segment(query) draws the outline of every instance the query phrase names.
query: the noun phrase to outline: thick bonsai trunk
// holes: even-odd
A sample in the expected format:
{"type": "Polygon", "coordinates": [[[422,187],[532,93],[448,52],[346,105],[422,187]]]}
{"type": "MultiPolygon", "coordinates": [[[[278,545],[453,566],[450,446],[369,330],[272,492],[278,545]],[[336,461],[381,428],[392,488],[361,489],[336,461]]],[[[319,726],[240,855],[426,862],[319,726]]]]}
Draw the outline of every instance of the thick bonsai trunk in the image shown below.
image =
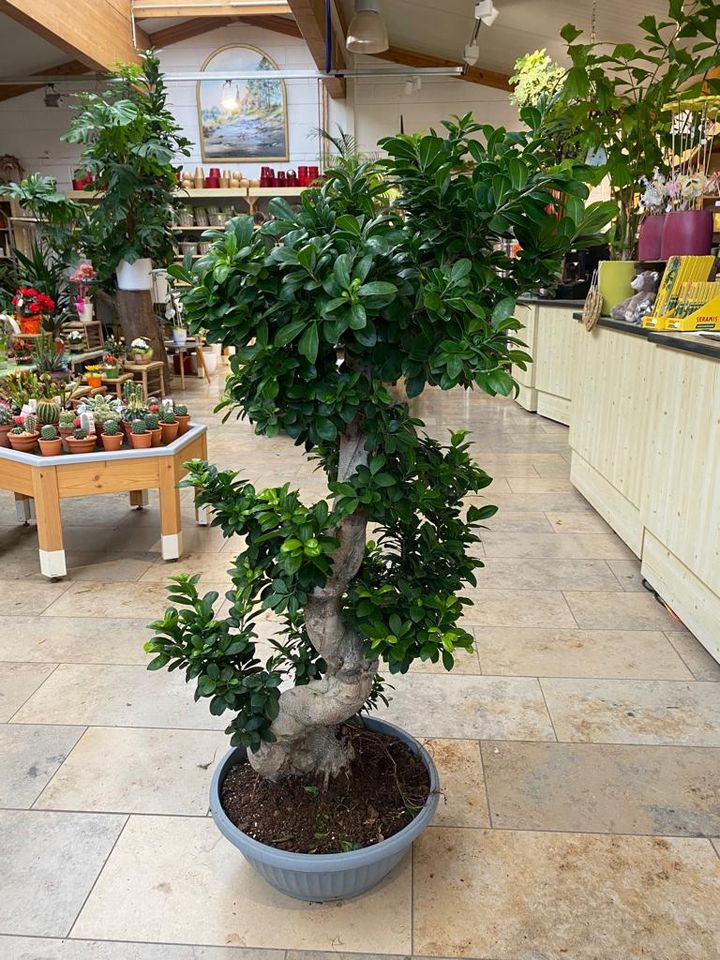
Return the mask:
{"type": "Polygon", "coordinates": [[[153,360],[162,360],[165,366],[165,383],[169,384],[170,373],[167,356],[159,324],[154,310],[151,291],[132,291],[118,290],[116,296],[118,318],[120,322],[128,349],[132,340],[138,337],[147,339],[153,348],[153,360]]]}
{"type": "MultiPolygon", "coordinates": [[[[306,629],[314,647],[327,663],[327,671],[321,679],[286,690],[280,695],[279,714],[271,727],[276,743],[262,745],[259,751],[249,756],[250,763],[259,774],[271,780],[277,780],[290,775],[322,774],[326,777],[335,776],[352,760],[352,747],[335,736],[337,725],[353,717],[362,707],[370,693],[377,668],[377,660],[367,660],[363,654],[364,640],[343,622],[341,616],[342,595],[362,563],[366,542],[366,517],[359,511],[345,518],[334,531],[341,544],[333,557],[333,571],[325,586],[314,590],[305,608],[306,629]]],[[[351,475],[359,465],[366,462],[365,437],[352,425],[341,439],[338,478],[342,480],[351,475]]]]}

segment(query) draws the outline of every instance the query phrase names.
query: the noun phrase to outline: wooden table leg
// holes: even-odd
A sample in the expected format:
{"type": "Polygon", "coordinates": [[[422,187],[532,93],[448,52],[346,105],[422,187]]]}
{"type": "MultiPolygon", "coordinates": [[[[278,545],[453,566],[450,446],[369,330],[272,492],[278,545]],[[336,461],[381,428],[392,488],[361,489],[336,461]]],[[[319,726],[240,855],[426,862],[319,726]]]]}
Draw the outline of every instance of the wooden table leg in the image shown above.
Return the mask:
{"type": "Polygon", "coordinates": [[[35,519],[35,511],[34,502],[32,498],[20,493],[15,493],[16,513],[18,522],[28,525],[30,521],[35,519]]]}
{"type": "Polygon", "coordinates": [[[162,559],[167,560],[176,560],[182,555],[182,526],[180,502],[180,493],[175,484],[174,463],[173,458],[167,457],[160,465],[160,485],[159,490],[160,502],[162,559]]]}
{"type": "Polygon", "coordinates": [[[181,390],[184,391],[185,389],[185,375],[184,368],[185,350],[180,348],[178,352],[179,358],[179,364],[181,384],[181,390]]]}
{"type": "Polygon", "coordinates": [[[210,383],[210,378],[204,359],[204,354],[202,345],[198,343],[196,350],[196,356],[198,368],[198,373],[201,369],[205,379],[210,383]]]}
{"type": "Polygon", "coordinates": [[[129,495],[130,503],[131,507],[141,509],[149,505],[149,496],[147,490],[137,490],[135,491],[131,491],[129,495]]]}
{"type": "Polygon", "coordinates": [[[40,568],[43,575],[52,579],[64,577],[67,572],[58,489],[57,472],[55,468],[45,468],[32,470],[35,507],[38,533],[40,568]]]}

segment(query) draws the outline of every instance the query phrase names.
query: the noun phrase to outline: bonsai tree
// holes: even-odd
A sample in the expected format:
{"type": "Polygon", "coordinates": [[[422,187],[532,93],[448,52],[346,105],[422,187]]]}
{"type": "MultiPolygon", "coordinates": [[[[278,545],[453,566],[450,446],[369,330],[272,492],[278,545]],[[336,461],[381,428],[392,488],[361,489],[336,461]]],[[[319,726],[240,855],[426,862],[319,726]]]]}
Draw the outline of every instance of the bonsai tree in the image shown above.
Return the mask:
{"type": "Polygon", "coordinates": [[[583,32],[569,23],[561,31],[571,63],[562,92],[554,104],[554,118],[564,132],[573,131],[573,139],[585,152],[589,149],[599,151],[600,172],[608,175],[618,211],[613,250],[619,259],[633,259],[640,215],[635,199],[641,177],[652,181],[654,169],[667,170],[672,140],[670,107],[678,97],[689,98],[701,92],[720,92],[720,80],[707,76],[718,64],[720,53],[717,30],[718,10],[715,0],[670,0],[667,17],[659,22],[655,16],[646,15],[639,24],[644,34],[644,43],[639,46],[629,43],[578,42],[583,32]]]}
{"type": "Polygon", "coordinates": [[[576,235],[594,233],[608,221],[613,205],[584,210],[585,170],[569,162],[544,170],[535,132],[513,133],[476,124],[469,115],[446,124],[448,134],[404,135],[382,140],[385,160],[346,159],[328,172],[322,188],[305,191],[298,211],[279,198],[272,203],[273,220],[254,230],[251,217],[237,217],[216,234],[210,250],[192,269],[170,268],[174,277],[192,284],[182,297],[191,329],[205,328],[209,340],[237,347],[222,406],[251,420],[257,433],[271,438],[283,430],[319,462],[327,477],[329,496],[307,505],[287,484],[259,491],[235,473],[195,460],[188,478],[226,536],[243,535],[246,547],[233,563],[228,617],[216,617],[217,592],[200,595],[197,576],[177,576],[168,591],[175,604],[153,626],[150,668],[182,669],[215,714],[231,713],[232,743],[248,746],[250,763],[259,774],[275,780],[294,774],[335,775],[349,763],[353,748],[338,732],[344,722],[384,697],[380,663],[391,674],[404,674],[415,659],[439,661],[450,671],[457,650],[470,650],[473,637],[462,627],[462,611],[470,601],[459,593],[483,564],[468,553],[480,523],[496,513],[493,505],[464,507],[464,498],[487,487],[492,479],[471,460],[466,434],[455,431],[445,445],[427,435],[406,404],[393,398],[388,386],[403,378],[409,398],[431,386],[509,395],[515,386],[508,367],[530,362],[517,337],[513,313],[518,294],[550,279],[576,235]],[[269,609],[279,620],[273,655],[262,664],[256,654],[257,616],[269,609]],[[512,234],[521,242],[520,255],[511,260],[497,245],[512,234]],[[560,214],[552,204],[558,191],[568,198],[560,214]]]}
{"type": "MultiPolygon", "coordinates": [[[[169,265],[177,251],[171,227],[173,210],[181,205],[177,187],[176,157],[189,155],[190,141],[180,134],[181,129],[167,105],[167,93],[157,56],[149,50],[142,55],[141,65],[121,65],[104,93],[78,93],[79,109],[64,140],[82,145],[81,170],[93,178],[88,188],[97,193],[98,201],[88,211],[88,231],[92,249],[102,253],[94,259],[101,280],[108,281],[122,260],[131,263],[143,258],[150,258],[156,267],[169,265]]],[[[119,291],[118,308],[127,343],[138,335],[150,337],[157,359],[166,356],[150,296],[144,293],[119,291]]]]}

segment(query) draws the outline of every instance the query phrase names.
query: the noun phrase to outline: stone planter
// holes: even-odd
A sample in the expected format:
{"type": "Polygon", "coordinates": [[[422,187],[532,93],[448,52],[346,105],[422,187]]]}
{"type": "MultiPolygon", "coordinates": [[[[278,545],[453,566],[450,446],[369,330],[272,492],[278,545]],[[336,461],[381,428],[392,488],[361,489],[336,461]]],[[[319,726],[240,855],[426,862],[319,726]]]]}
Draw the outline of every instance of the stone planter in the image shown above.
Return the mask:
{"type": "Polygon", "coordinates": [[[365,718],[364,723],[369,729],[395,736],[422,758],[430,777],[430,793],[423,809],[409,824],[396,834],[372,846],[344,853],[314,855],[282,851],[254,840],[237,828],[226,816],[220,800],[220,791],[226,774],[233,765],[247,756],[245,748],[234,748],[229,751],[216,769],[211,786],[210,799],[212,816],[221,833],[235,846],[268,883],[286,895],[301,900],[323,902],[351,898],[365,893],[380,882],[400,861],[410,849],[413,842],[429,825],[437,807],[439,796],[439,781],[435,766],[427,751],[405,731],[387,722],[374,718],[365,718]]]}

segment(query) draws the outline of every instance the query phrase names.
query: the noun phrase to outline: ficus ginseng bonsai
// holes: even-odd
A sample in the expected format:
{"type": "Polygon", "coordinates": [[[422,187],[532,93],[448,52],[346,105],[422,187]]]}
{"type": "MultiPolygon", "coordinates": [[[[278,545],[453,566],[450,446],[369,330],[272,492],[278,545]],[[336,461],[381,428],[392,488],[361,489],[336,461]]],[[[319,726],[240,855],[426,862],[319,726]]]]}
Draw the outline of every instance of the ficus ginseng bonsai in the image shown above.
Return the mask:
{"type": "Polygon", "coordinates": [[[219,620],[214,610],[218,593],[198,594],[197,577],[177,576],[168,591],[175,604],[153,626],[150,668],[182,668],[214,715],[231,712],[232,743],[248,747],[249,761],[259,774],[274,780],[293,774],[334,775],[350,761],[351,745],[338,734],[339,726],[382,696],[381,660],[392,674],[404,674],[417,657],[453,667],[455,651],[471,649],[472,637],[460,623],[467,600],[458,593],[483,563],[468,553],[479,523],[496,512],[493,506],[464,508],[463,499],[484,489],[492,479],[472,462],[463,432],[453,433],[447,447],[421,432],[422,424],[387,388],[403,377],[410,398],[432,385],[442,389],[478,387],[491,395],[512,393],[511,362],[523,367],[529,359],[515,335],[520,325],[512,317],[518,293],[550,279],[576,235],[594,233],[608,221],[613,205],[584,209],[583,171],[569,162],[543,170],[535,132],[515,133],[476,124],[469,115],[447,124],[448,135],[397,136],[380,141],[387,158],[366,162],[351,157],[329,171],[323,187],[306,191],[296,212],[282,198],[271,202],[274,219],[255,231],[250,217],[232,219],[191,271],[171,267],[175,277],[191,284],[184,295],[185,315],[193,330],[204,328],[210,341],[237,347],[222,406],[241,411],[265,437],[284,431],[319,461],[326,474],[330,496],[308,506],[286,485],[259,491],[233,473],[193,460],[189,480],[225,535],[243,535],[246,547],[233,564],[228,616],[219,620]],[[274,654],[263,664],[255,656],[256,618],[267,609],[279,618],[274,654]],[[512,231],[522,247],[516,260],[495,248],[512,231]],[[566,197],[562,216],[551,206],[559,191],[566,197]],[[371,542],[365,537],[369,522],[376,528],[371,542]],[[393,206],[382,205],[391,190],[393,206]]]}

